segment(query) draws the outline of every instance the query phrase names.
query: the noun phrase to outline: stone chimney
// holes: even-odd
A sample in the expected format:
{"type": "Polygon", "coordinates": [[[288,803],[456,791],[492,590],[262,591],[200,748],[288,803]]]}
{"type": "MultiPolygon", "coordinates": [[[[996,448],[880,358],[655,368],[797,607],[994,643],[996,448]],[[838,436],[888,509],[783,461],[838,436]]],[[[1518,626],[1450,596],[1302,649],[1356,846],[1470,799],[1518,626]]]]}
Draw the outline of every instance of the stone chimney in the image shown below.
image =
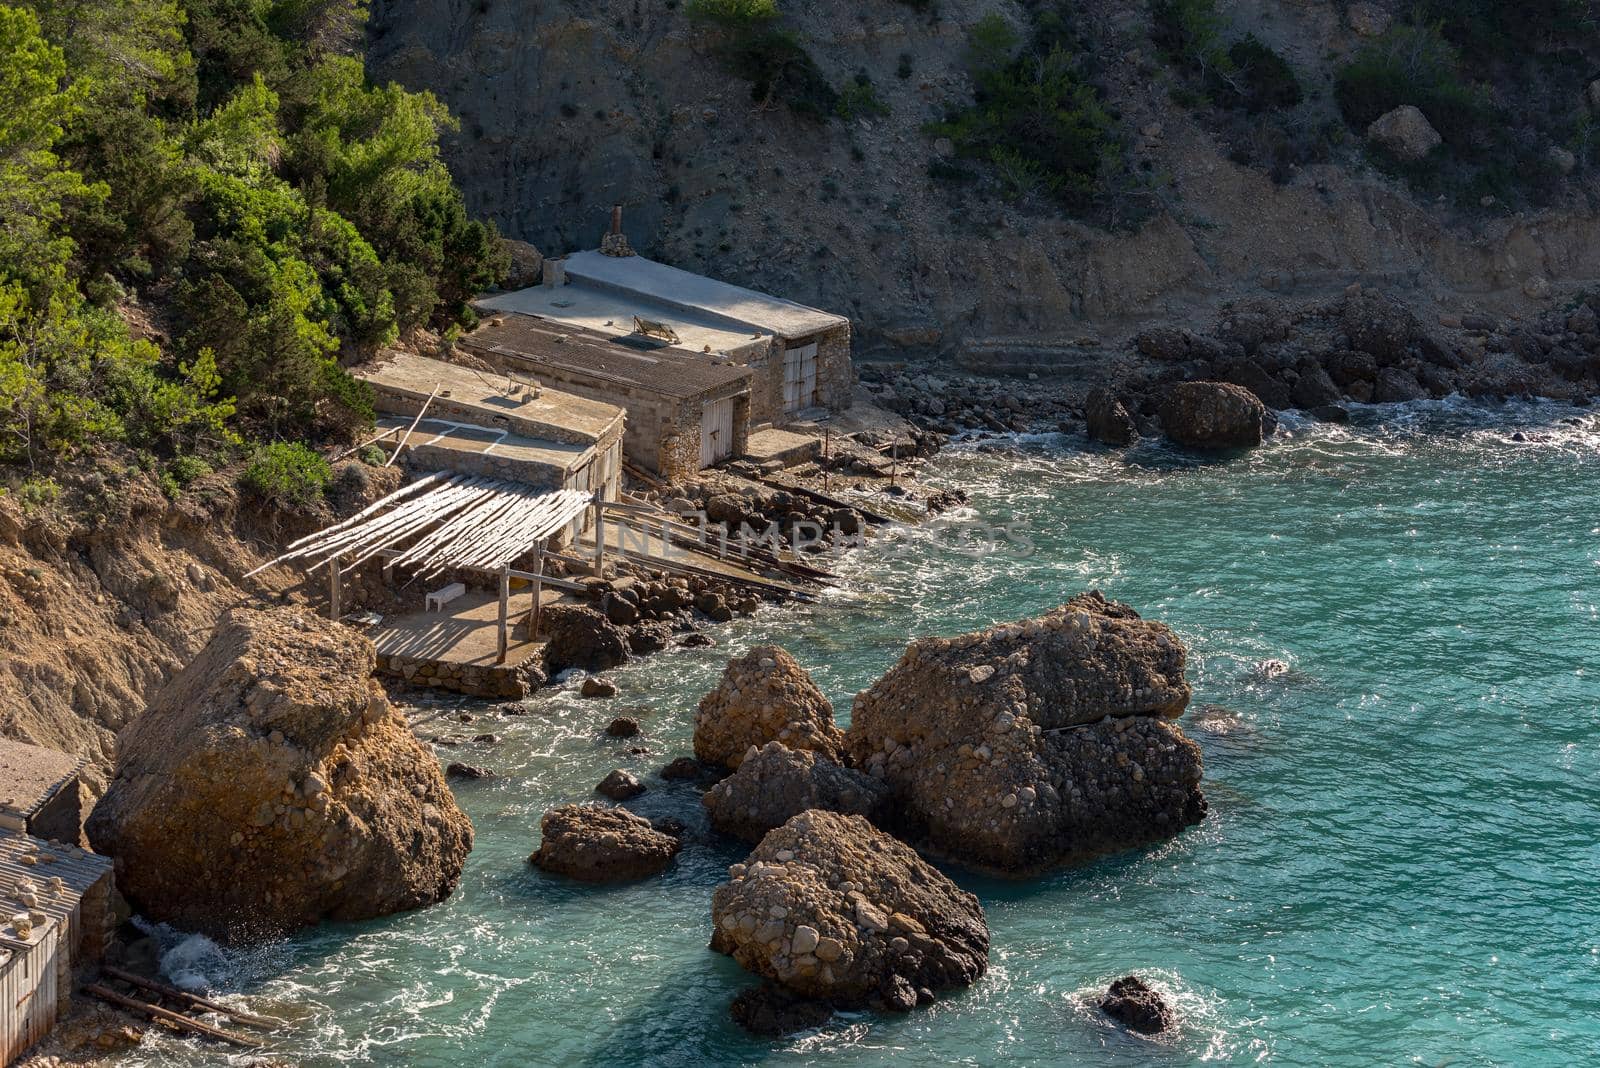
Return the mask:
{"type": "Polygon", "coordinates": [[[622,231],[622,205],[614,205],[611,212],[610,230],[602,239],[600,250],[603,254],[618,257],[626,257],[635,255],[622,231]]]}

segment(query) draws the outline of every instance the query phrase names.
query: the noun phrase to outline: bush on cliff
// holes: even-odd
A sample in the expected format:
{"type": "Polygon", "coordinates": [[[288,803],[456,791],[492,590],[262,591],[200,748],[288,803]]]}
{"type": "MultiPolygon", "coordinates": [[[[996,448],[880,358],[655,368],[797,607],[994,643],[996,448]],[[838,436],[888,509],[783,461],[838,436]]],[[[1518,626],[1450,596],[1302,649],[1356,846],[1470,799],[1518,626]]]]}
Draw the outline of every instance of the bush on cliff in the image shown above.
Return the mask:
{"type": "Polygon", "coordinates": [[[839,95],[829,84],[797,33],[775,26],[781,14],[775,0],[690,0],[684,11],[691,21],[714,34],[714,50],[728,71],[751,83],[751,98],[759,104],[783,104],[798,115],[823,122],[834,114],[839,95]]]}
{"type": "Polygon", "coordinates": [[[299,443],[275,442],[260,449],[241,477],[242,484],[257,497],[275,508],[303,510],[310,508],[321,501],[333,474],[328,461],[315,451],[299,443]]]}

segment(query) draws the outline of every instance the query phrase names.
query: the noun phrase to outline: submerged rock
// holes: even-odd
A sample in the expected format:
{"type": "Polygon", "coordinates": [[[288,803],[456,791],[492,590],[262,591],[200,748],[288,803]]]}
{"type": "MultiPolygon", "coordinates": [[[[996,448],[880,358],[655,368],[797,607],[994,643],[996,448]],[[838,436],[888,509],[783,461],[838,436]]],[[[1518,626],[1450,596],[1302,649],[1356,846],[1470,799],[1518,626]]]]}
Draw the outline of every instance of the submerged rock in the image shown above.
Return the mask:
{"type": "Polygon", "coordinates": [[[832,706],[803,668],[783,648],[765,644],[729,661],[717,687],[701,699],[696,716],[693,741],[696,757],[735,770],[749,751],[776,739],[790,749],[814,751],[843,764],[843,734],[835,724],[832,706]]]}
{"type": "Polygon", "coordinates": [[[1176,1025],[1176,1013],[1157,992],[1136,976],[1128,976],[1111,982],[1106,996],[1101,1003],[1102,1011],[1135,1032],[1149,1035],[1162,1034],[1176,1025]]]}
{"type": "Polygon", "coordinates": [[[754,842],[802,811],[817,809],[864,816],[875,821],[881,817],[892,793],[886,784],[809,751],[790,750],[778,742],[770,742],[754,755],[747,757],[733,773],[701,796],[715,830],[754,842]]]}
{"type": "Polygon", "coordinates": [[[638,796],[646,791],[644,784],[633,774],[623,769],[614,769],[595,787],[596,791],[613,800],[622,801],[638,796]]]}
{"type": "Polygon", "coordinates": [[[862,817],[809,810],[767,834],[745,863],[730,868],[731,881],[714,891],[712,909],[714,931],[711,949],[731,955],[741,966],[800,995],[842,1008],[868,1007],[903,1011],[931,1000],[938,991],[972,984],[986,971],[990,936],[979,901],[921,859],[912,849],[874,827],[862,817]]]}
{"type": "Polygon", "coordinates": [[[611,680],[595,676],[591,676],[584,679],[580,687],[580,695],[587,698],[607,698],[616,696],[618,692],[618,686],[611,680]]]}
{"type": "Polygon", "coordinates": [[[608,725],[605,731],[608,736],[620,738],[635,737],[641,733],[641,727],[638,719],[631,717],[616,717],[608,725]]]}
{"type": "Polygon", "coordinates": [[[1267,412],[1261,400],[1243,386],[1224,382],[1187,382],[1172,386],[1160,408],[1161,427],[1168,437],[1184,446],[1203,449],[1244,448],[1260,445],[1264,437],[1267,412]]]}
{"type": "Polygon", "coordinates": [[[619,808],[602,808],[589,805],[566,805],[548,811],[541,820],[541,844],[529,861],[543,870],[588,882],[609,882],[641,879],[665,870],[682,845],[678,837],[656,830],[646,818],[619,808]]]}
{"type": "Polygon", "coordinates": [[[435,758],[417,740],[372,676],[376,658],[372,644],[358,633],[308,612],[235,608],[224,616],[207,645],[121,734],[115,776],[87,823],[95,850],[115,857],[117,887],[144,917],[230,942],[268,938],[327,919],[351,922],[439,902],[454,890],[473,839],[471,824],[454,801],[435,758]]]}
{"type": "Polygon", "coordinates": [[[824,1026],[831,1018],[834,1012],[827,1003],[802,997],[773,983],[765,983],[745,990],[736,996],[730,1006],[730,1013],[735,1022],[752,1034],[763,1037],[779,1037],[824,1026]]]}
{"type": "Polygon", "coordinates": [[[1174,835],[1203,816],[1201,751],[1169,720],[1180,715],[1192,695],[1184,676],[1186,654],[1178,637],[1162,624],[1143,620],[1130,608],[1092,591],[1043,616],[952,639],[919,639],[884,677],[856,698],[848,739],[853,765],[885,781],[894,790],[902,829],[956,860],[985,869],[1020,875],[1174,835]]]}

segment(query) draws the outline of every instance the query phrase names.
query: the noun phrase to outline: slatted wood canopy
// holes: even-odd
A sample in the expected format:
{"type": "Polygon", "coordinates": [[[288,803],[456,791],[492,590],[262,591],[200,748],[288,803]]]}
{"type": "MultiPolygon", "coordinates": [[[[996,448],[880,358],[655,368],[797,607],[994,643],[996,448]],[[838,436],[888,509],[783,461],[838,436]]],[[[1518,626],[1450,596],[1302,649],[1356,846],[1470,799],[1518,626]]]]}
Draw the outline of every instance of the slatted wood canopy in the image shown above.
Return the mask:
{"type": "Polygon", "coordinates": [[[297,540],[282,554],[245,577],[282,563],[301,563],[309,573],[327,565],[346,571],[373,557],[384,556],[386,567],[412,567],[424,581],[453,568],[501,572],[522,556],[541,548],[546,540],[577,519],[591,503],[591,495],[575,490],[540,491],[519,483],[449,472],[437,472],[411,483],[377,501],[350,518],[297,540]]]}

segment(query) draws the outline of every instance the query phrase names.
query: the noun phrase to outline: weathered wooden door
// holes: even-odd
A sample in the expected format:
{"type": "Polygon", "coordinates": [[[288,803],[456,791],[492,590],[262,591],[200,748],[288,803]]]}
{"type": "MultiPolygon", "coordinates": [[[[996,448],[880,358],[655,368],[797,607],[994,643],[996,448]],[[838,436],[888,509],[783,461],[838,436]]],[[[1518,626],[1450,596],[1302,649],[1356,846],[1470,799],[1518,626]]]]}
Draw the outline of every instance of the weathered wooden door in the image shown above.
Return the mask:
{"type": "Polygon", "coordinates": [[[813,342],[802,346],[786,349],[784,355],[784,414],[791,414],[814,405],[817,388],[817,362],[818,344],[813,342]]]}
{"type": "Polygon", "coordinates": [[[731,455],[734,441],[733,424],[734,399],[730,397],[707,403],[703,409],[701,431],[700,468],[709,467],[731,455]]]}

